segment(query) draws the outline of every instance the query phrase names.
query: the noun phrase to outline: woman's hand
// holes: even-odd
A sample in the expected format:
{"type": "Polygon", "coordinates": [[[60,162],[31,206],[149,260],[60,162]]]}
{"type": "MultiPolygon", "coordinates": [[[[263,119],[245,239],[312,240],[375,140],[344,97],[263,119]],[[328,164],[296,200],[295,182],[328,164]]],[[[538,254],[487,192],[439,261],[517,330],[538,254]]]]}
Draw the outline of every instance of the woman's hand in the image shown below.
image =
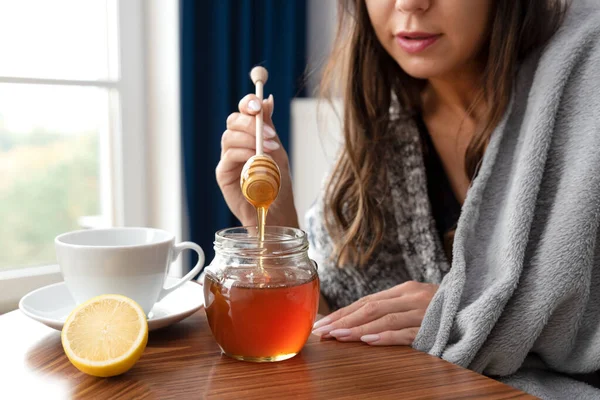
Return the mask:
{"type": "Polygon", "coordinates": [[[363,298],[344,308],[340,309],[315,323],[313,333],[324,338],[333,337],[339,341],[356,341],[360,340],[371,345],[411,345],[417,334],[428,306],[439,286],[435,285],[410,281],[389,289],[363,298]]]}
{"type": "Polygon", "coordinates": [[[281,173],[281,187],[278,197],[269,210],[266,224],[293,227],[298,227],[298,221],[293,199],[291,179],[288,156],[277,135],[271,118],[274,107],[274,101],[272,96],[262,102],[262,107],[258,98],[251,94],[244,97],[238,104],[239,112],[233,113],[227,118],[227,130],[223,133],[221,144],[222,149],[220,161],[216,169],[216,179],[230,209],[244,226],[255,226],[257,222],[256,212],[253,206],[247,202],[241,191],[240,184],[241,171],[246,161],[256,153],[255,116],[260,112],[261,106],[264,110],[263,114],[264,126],[263,132],[264,140],[263,147],[265,154],[270,155],[278,165],[281,173]]]}

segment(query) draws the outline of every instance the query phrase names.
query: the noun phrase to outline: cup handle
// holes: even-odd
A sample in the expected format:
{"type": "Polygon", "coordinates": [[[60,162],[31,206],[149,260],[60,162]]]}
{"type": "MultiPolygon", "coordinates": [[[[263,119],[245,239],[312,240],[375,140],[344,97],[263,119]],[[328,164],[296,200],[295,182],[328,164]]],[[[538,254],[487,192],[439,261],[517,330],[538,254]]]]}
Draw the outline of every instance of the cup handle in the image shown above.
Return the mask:
{"type": "Polygon", "coordinates": [[[204,265],[205,257],[204,253],[201,247],[195,243],[191,242],[182,242],[173,246],[173,253],[172,257],[171,262],[175,261],[182,252],[183,250],[190,249],[195,251],[198,255],[198,261],[194,268],[189,272],[175,284],[168,288],[162,288],[157,301],[162,300],[165,296],[178,288],[198,274],[204,265]]]}

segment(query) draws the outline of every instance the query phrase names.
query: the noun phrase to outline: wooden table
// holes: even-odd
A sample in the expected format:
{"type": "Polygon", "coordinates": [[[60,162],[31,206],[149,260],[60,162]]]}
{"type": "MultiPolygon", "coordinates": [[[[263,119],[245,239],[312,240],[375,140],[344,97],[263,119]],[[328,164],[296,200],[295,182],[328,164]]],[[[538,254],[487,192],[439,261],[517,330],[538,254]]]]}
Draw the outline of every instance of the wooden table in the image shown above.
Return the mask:
{"type": "Polygon", "coordinates": [[[363,399],[420,399],[424,398],[463,399],[532,399],[535,398],[498,382],[407,347],[369,347],[361,343],[340,343],[331,340],[321,341],[313,335],[299,355],[285,362],[259,364],[236,361],[222,355],[210,332],[204,312],[201,310],[188,319],[165,329],[152,332],[145,353],[132,370],[122,376],[105,379],[88,376],[75,369],[64,354],[60,342],[60,333],[29,319],[18,310],[0,317],[0,399],[42,399],[61,398],[125,399],[138,398],[165,399],[211,398],[216,399],[279,399],[283,398],[316,399],[352,398],[363,399]]]}

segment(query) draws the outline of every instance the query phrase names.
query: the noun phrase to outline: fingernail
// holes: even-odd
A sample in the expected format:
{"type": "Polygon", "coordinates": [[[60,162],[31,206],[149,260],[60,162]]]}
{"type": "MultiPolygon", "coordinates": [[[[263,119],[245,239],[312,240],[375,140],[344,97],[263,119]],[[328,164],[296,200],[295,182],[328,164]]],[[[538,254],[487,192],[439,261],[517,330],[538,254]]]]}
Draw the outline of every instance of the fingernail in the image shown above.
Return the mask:
{"type": "Polygon", "coordinates": [[[267,125],[264,125],[263,130],[263,136],[268,139],[273,138],[276,136],[276,133],[274,129],[267,125]]]}
{"type": "Polygon", "coordinates": [[[321,336],[321,339],[330,339],[333,337],[329,334],[328,334],[321,336]]]}
{"type": "Polygon", "coordinates": [[[337,330],[332,330],[329,334],[337,339],[349,336],[353,333],[352,332],[350,329],[335,329],[337,330]]]}
{"type": "Polygon", "coordinates": [[[376,342],[380,340],[380,335],[376,334],[368,334],[370,335],[365,335],[360,338],[360,340],[366,343],[370,343],[369,344],[376,342]]]}
{"type": "Polygon", "coordinates": [[[314,334],[318,336],[320,336],[327,333],[328,335],[333,328],[331,325],[327,325],[315,330],[313,330],[312,334],[314,334]]]}
{"type": "Polygon", "coordinates": [[[272,140],[268,140],[264,142],[263,145],[266,149],[274,151],[280,148],[280,145],[276,142],[272,140]]]}
{"type": "Polygon", "coordinates": [[[271,110],[271,114],[270,116],[272,117],[274,110],[274,98],[272,94],[268,97],[267,101],[271,103],[272,105],[271,110]]]}
{"type": "Polygon", "coordinates": [[[331,318],[329,317],[325,317],[314,323],[313,328],[313,329],[317,329],[322,326],[329,324],[331,322],[331,318]]]}
{"type": "Polygon", "coordinates": [[[251,111],[260,111],[261,107],[260,103],[255,100],[251,100],[248,104],[248,109],[251,111]]]}

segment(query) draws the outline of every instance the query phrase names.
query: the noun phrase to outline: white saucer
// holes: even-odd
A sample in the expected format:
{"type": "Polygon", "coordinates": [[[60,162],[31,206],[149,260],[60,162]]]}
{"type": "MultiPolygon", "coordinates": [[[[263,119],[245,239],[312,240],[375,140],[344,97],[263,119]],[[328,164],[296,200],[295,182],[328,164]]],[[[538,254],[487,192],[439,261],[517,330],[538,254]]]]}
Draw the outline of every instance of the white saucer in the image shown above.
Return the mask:
{"type": "MultiPolygon", "coordinates": [[[[19,303],[19,308],[25,315],[54,329],[61,330],[67,317],[76,305],[64,282],[60,282],[33,291],[23,297],[19,303]]],[[[149,315],[148,326],[150,331],[162,328],[187,318],[203,306],[203,287],[195,282],[186,282],[185,284],[155,304],[149,315]]],[[[179,279],[167,277],[165,286],[173,285],[179,279]]]]}

